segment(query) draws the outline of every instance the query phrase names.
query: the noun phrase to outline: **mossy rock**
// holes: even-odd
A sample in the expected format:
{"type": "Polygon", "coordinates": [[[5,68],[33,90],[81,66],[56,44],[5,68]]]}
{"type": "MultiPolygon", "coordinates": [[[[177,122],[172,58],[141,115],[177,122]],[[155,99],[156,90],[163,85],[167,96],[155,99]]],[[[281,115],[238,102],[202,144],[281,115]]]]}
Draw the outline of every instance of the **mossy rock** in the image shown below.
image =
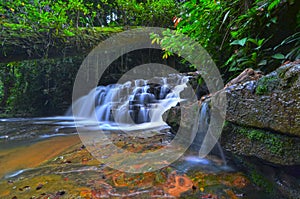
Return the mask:
{"type": "Polygon", "coordinates": [[[258,80],[249,81],[242,84],[235,84],[221,91],[226,93],[228,105],[226,116],[226,119],[231,122],[238,124],[241,126],[249,126],[261,129],[269,129],[275,132],[279,132],[283,134],[300,137],[300,62],[292,62],[282,66],[273,72],[265,76],[258,80]]]}
{"type": "Polygon", "coordinates": [[[277,75],[271,75],[269,76],[265,76],[259,79],[257,83],[256,90],[256,94],[260,95],[267,94],[268,94],[277,88],[280,81],[280,80],[277,75]]]}
{"type": "Polygon", "coordinates": [[[253,156],[275,164],[284,165],[300,165],[300,138],[296,137],[288,136],[271,131],[248,127],[244,127],[228,122],[227,122],[223,129],[222,136],[222,144],[225,150],[226,150],[239,155],[249,156],[253,156]]]}
{"type": "Polygon", "coordinates": [[[298,87],[299,83],[300,66],[299,64],[289,63],[278,68],[278,69],[271,73],[263,77],[258,80],[256,90],[256,94],[260,95],[269,94],[274,91],[277,90],[286,90],[294,87],[298,87]]]}

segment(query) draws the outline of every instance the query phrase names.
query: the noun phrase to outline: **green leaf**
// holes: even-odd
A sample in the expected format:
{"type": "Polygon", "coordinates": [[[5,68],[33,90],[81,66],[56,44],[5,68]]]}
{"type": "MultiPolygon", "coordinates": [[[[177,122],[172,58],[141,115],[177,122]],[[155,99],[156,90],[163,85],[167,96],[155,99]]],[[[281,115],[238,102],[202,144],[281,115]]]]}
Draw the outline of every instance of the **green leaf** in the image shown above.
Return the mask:
{"type": "Polygon", "coordinates": [[[236,54],[233,54],[226,62],[224,65],[225,66],[234,61],[237,56],[236,54]]]}
{"type": "Polygon", "coordinates": [[[257,39],[249,38],[248,41],[258,46],[258,42],[257,39]]]}
{"type": "Polygon", "coordinates": [[[292,60],[296,60],[300,58],[300,48],[298,47],[299,48],[295,47],[297,48],[292,49],[285,57],[292,60]]]}
{"type": "Polygon", "coordinates": [[[268,11],[272,10],[274,8],[278,5],[279,5],[279,4],[281,0],[274,0],[268,7],[268,11]]]}
{"type": "Polygon", "coordinates": [[[250,60],[243,62],[239,65],[240,67],[249,66],[253,65],[255,63],[251,60],[250,60]]]}
{"type": "Polygon", "coordinates": [[[290,36],[285,39],[278,45],[274,47],[274,51],[275,50],[280,47],[287,44],[292,43],[296,41],[296,42],[300,40],[300,32],[298,32],[290,36]]]}
{"type": "Polygon", "coordinates": [[[264,38],[259,40],[258,41],[258,46],[261,46],[263,43],[265,39],[264,38]]]}
{"type": "Polygon", "coordinates": [[[278,53],[274,55],[273,54],[272,58],[277,59],[285,59],[285,56],[283,54],[279,53],[278,53]]]}
{"type": "Polygon", "coordinates": [[[273,17],[271,20],[272,23],[276,24],[277,22],[277,17],[273,17]]]}
{"type": "Polygon", "coordinates": [[[251,55],[251,60],[256,61],[257,55],[256,51],[255,53],[254,51],[251,55]]]}
{"type": "Polygon", "coordinates": [[[246,44],[247,40],[247,38],[244,38],[240,40],[234,40],[234,41],[229,44],[231,45],[237,45],[244,46],[246,44]]]}
{"type": "Polygon", "coordinates": [[[236,38],[237,34],[238,36],[238,31],[231,31],[230,33],[233,38],[236,38]]]}
{"type": "Polygon", "coordinates": [[[197,81],[199,86],[200,85],[203,83],[204,83],[204,81],[202,77],[200,77],[200,79],[199,77],[197,81]]]}
{"type": "Polygon", "coordinates": [[[261,60],[258,64],[258,66],[263,66],[267,64],[267,60],[261,60]]]}
{"type": "Polygon", "coordinates": [[[65,31],[63,31],[66,36],[74,36],[76,35],[72,32],[66,29],[63,30],[65,31]]]}
{"type": "Polygon", "coordinates": [[[230,72],[240,71],[241,69],[240,68],[231,66],[229,69],[230,72]]]}
{"type": "Polygon", "coordinates": [[[237,59],[237,62],[240,63],[248,60],[250,58],[244,57],[237,59]]]}

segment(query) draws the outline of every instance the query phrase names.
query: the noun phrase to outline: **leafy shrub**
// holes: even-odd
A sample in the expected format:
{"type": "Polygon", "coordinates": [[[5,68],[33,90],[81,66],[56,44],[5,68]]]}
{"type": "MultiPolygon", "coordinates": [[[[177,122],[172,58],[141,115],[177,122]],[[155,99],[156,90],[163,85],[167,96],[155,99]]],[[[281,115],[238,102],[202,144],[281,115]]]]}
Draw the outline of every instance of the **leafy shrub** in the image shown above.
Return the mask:
{"type": "Polygon", "coordinates": [[[12,62],[5,64],[0,64],[0,78],[5,87],[0,92],[4,92],[0,97],[2,108],[6,108],[5,111],[11,114],[21,114],[24,116],[34,116],[58,114],[63,114],[66,110],[71,102],[72,86],[77,71],[84,57],[85,56],[76,56],[78,57],[73,57],[58,59],[49,59],[33,60],[17,62],[12,62]]]}
{"type": "Polygon", "coordinates": [[[2,21],[1,23],[6,27],[18,30],[26,28],[36,31],[40,31],[45,29],[66,30],[66,34],[71,34],[70,31],[71,28],[99,26],[122,26],[126,25],[141,26],[172,26],[172,17],[178,12],[178,7],[176,1],[172,0],[160,0],[158,1],[150,0],[138,2],[135,0],[126,1],[122,0],[113,1],[109,0],[65,0],[67,1],[60,0],[56,1],[50,0],[9,0],[0,5],[0,10],[2,21]]]}
{"type": "Polygon", "coordinates": [[[127,0],[117,0],[120,12],[121,24],[124,24],[136,26],[140,26],[165,27],[172,27],[172,17],[176,15],[178,11],[178,6],[175,0],[149,0],[145,1],[127,0]]]}
{"type": "MultiPolygon", "coordinates": [[[[288,12],[300,3],[295,1],[267,0],[242,1],[236,0],[223,1],[207,0],[192,0],[183,2],[181,7],[182,9],[181,13],[182,20],[178,25],[176,31],[186,34],[197,41],[208,51],[215,61],[217,65],[226,74],[224,79],[229,79],[236,75],[242,70],[249,67],[266,71],[273,66],[278,67],[285,59],[297,59],[299,42],[297,43],[298,34],[294,35],[293,38],[288,37],[283,43],[288,43],[292,41],[295,43],[295,47],[288,55],[283,55],[284,51],[280,51],[274,47],[279,44],[276,41],[282,37],[282,33],[281,26],[286,23],[285,17],[288,15],[293,23],[289,24],[288,30],[285,30],[285,34],[294,34],[297,29],[295,12],[288,12]]],[[[161,42],[162,47],[166,50],[166,54],[170,54],[172,47],[171,37],[166,31],[161,38],[157,37],[161,42]]]]}

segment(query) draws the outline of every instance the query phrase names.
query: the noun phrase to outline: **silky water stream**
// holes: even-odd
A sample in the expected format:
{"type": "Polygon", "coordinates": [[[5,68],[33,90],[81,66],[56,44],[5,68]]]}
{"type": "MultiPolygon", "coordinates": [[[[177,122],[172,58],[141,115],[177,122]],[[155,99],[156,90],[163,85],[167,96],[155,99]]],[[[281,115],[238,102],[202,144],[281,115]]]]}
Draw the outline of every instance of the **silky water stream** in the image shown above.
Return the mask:
{"type": "MultiPolygon", "coordinates": [[[[169,145],[176,133],[172,126],[167,123],[168,111],[184,103],[186,99],[182,99],[181,94],[187,86],[189,77],[178,75],[172,75],[162,78],[155,78],[155,82],[141,79],[120,84],[97,87],[74,103],[73,108],[68,111],[67,116],[39,118],[16,118],[0,119],[0,171],[0,198],[129,198],[169,198],[180,196],[190,198],[256,198],[257,194],[263,197],[268,198],[263,192],[259,193],[256,187],[249,181],[245,175],[226,162],[221,146],[217,144],[212,153],[205,158],[199,158],[197,154],[205,136],[209,122],[209,109],[207,104],[202,104],[199,115],[197,135],[192,136],[193,142],[191,146],[179,159],[173,162],[163,161],[155,163],[161,165],[159,170],[140,173],[129,173],[109,167],[93,155],[93,148],[87,148],[86,143],[79,140],[78,129],[84,129],[89,132],[97,132],[101,130],[107,137],[103,139],[101,146],[101,152],[108,150],[107,155],[101,157],[105,159],[116,151],[110,150],[109,145],[104,145],[107,140],[118,148],[139,154],[157,150],[169,145]]],[[[133,165],[132,168],[138,170],[148,165],[142,163],[133,165]]],[[[187,133],[186,140],[190,140],[191,135],[187,133]]]]}

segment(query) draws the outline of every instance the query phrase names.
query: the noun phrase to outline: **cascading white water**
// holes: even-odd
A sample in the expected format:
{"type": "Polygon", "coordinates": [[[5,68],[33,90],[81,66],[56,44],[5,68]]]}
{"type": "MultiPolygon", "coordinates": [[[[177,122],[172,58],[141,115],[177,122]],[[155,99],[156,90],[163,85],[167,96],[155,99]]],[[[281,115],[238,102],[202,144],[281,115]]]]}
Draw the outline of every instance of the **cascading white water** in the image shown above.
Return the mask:
{"type": "MultiPolygon", "coordinates": [[[[100,86],[90,91],[87,95],[80,98],[74,103],[72,109],[75,113],[76,117],[82,119],[82,124],[77,120],[76,124],[88,125],[99,128],[103,130],[116,130],[129,131],[166,128],[169,127],[162,117],[165,112],[185,99],[181,99],[180,94],[187,86],[189,77],[177,74],[173,74],[166,77],[156,77],[149,80],[137,79],[120,84],[116,84],[105,86],[100,86]]],[[[223,159],[224,164],[226,164],[225,158],[222,150],[216,138],[209,128],[211,112],[210,111],[209,103],[203,102],[200,108],[198,124],[198,130],[195,135],[191,135],[191,140],[193,151],[199,151],[199,157],[206,156],[210,151],[215,143],[214,151],[223,159]]]]}
{"type": "Polygon", "coordinates": [[[140,79],[132,81],[128,81],[122,84],[117,84],[105,86],[100,86],[90,91],[89,94],[78,99],[73,105],[72,109],[77,118],[82,118],[86,120],[96,120],[100,128],[111,129],[115,127],[122,128],[128,127],[133,125],[140,128],[144,123],[144,127],[148,125],[152,127],[159,126],[164,126],[168,125],[164,122],[162,117],[163,113],[172,107],[177,105],[182,99],[180,97],[180,92],[186,87],[189,77],[177,74],[173,74],[166,77],[157,78],[157,77],[150,80],[144,80],[140,79]]]}

